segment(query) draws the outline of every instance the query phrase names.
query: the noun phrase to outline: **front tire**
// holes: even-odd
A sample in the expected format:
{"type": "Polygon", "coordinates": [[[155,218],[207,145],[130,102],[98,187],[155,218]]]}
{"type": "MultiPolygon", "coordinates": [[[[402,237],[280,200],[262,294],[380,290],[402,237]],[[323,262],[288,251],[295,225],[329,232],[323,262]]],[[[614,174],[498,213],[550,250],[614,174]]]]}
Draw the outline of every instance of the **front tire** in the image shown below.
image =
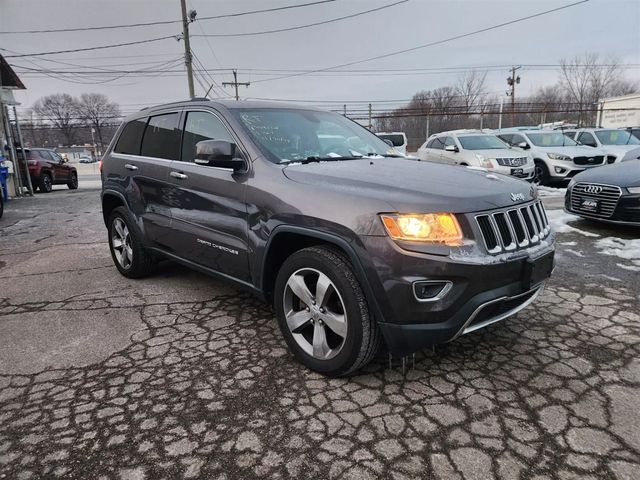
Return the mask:
{"type": "Polygon", "coordinates": [[[53,186],[51,174],[47,173],[43,173],[41,176],[40,181],[38,186],[40,191],[43,193],[50,193],[52,190],[52,184],[53,186]]]}
{"type": "Polygon", "coordinates": [[[542,185],[544,186],[549,185],[550,181],[550,176],[549,171],[545,163],[540,160],[536,160],[534,170],[534,177],[533,182],[538,185],[542,185]]]}
{"type": "Polygon", "coordinates": [[[70,181],[67,184],[67,185],[70,190],[74,190],[78,188],[78,182],[77,173],[73,173],[72,172],[70,181]]]}
{"type": "Polygon", "coordinates": [[[336,248],[317,246],[300,250],[289,257],[282,266],[276,279],[274,303],[281,331],[289,347],[297,359],[310,369],[331,377],[347,376],[368,364],[378,351],[381,341],[380,332],[370,312],[361,286],[347,257],[336,248]]]}
{"type": "Polygon", "coordinates": [[[111,213],[108,224],[108,240],[112,258],[116,267],[121,274],[128,278],[141,278],[148,275],[152,272],[154,263],[153,258],[145,249],[126,208],[122,207],[118,207],[111,213]]]}

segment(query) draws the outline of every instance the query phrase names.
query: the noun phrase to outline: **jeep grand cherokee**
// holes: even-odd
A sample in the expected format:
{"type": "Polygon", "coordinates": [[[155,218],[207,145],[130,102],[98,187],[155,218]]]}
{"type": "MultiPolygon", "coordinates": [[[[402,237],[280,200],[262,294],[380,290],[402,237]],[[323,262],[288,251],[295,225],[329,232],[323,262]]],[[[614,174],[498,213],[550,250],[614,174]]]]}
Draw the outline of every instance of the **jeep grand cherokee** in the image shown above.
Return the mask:
{"type": "Polygon", "coordinates": [[[213,275],[235,282],[273,303],[284,339],[296,357],[309,368],[333,376],[348,375],[370,362],[383,341],[392,354],[403,355],[451,340],[512,315],[536,299],[553,268],[554,237],[534,187],[522,181],[481,171],[406,159],[363,127],[339,115],[312,109],[263,103],[195,100],[164,105],[141,111],[125,119],[104,157],[102,169],[102,206],[112,257],[119,272],[132,279],[148,274],[157,258],[168,258],[213,275]]]}

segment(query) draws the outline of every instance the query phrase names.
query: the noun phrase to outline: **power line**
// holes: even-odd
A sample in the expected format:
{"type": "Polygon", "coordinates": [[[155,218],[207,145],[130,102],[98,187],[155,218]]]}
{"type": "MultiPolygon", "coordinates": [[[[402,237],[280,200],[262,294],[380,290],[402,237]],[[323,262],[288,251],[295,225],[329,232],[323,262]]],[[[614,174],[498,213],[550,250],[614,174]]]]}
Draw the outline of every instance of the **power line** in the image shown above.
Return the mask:
{"type": "MultiPolygon", "coordinates": [[[[72,32],[83,31],[100,30],[139,27],[157,25],[164,25],[168,24],[181,23],[181,20],[167,20],[163,21],[147,22],[127,24],[104,26],[83,27],[56,29],[34,30],[12,31],[2,31],[0,34],[23,34],[46,33],[72,32]]],[[[243,16],[299,8],[333,2],[337,0],[320,0],[317,1],[301,4],[272,8],[220,15],[203,17],[199,18],[200,21],[243,16]]]]}
{"type": "MultiPolygon", "coordinates": [[[[463,34],[458,35],[421,45],[368,58],[345,63],[320,69],[311,70],[309,73],[315,73],[327,71],[389,57],[425,48],[442,44],[499,28],[521,22],[552,13],[588,2],[590,0],[582,0],[559,7],[523,17],[487,27],[463,34]]],[[[254,83],[271,81],[306,75],[308,73],[297,73],[288,75],[276,77],[269,79],[256,80],[254,83]]]]}
{"type": "Polygon", "coordinates": [[[271,30],[252,32],[239,33],[221,34],[203,34],[193,35],[193,37],[234,37],[251,36],[278,33],[297,30],[331,23],[347,19],[356,17],[378,11],[392,7],[410,1],[408,0],[400,0],[400,1],[364,11],[359,12],[352,14],[323,21],[302,25],[271,30]]]}
{"type": "MultiPolygon", "coordinates": [[[[63,50],[44,52],[14,55],[7,55],[6,58],[30,57],[66,53],[97,50],[142,44],[154,42],[172,38],[176,39],[176,35],[167,35],[169,36],[158,37],[144,40],[99,46],[74,49],[63,50]]],[[[0,47],[0,50],[7,51],[6,49],[0,47]]]]}

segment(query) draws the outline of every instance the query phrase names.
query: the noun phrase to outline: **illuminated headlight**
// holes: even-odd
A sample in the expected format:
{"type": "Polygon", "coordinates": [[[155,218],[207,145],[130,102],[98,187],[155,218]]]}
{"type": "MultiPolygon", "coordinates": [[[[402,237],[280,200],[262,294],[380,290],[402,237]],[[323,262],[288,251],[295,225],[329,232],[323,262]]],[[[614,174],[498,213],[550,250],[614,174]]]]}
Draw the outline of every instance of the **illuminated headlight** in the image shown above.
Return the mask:
{"type": "Polygon", "coordinates": [[[640,194],[640,186],[637,186],[633,187],[627,187],[627,190],[632,194],[640,194]]]}
{"type": "Polygon", "coordinates": [[[447,213],[437,213],[433,214],[390,214],[380,215],[389,236],[395,240],[415,241],[419,242],[438,243],[453,246],[458,246],[462,244],[462,233],[458,222],[453,214],[447,213]]]}
{"type": "Polygon", "coordinates": [[[550,159],[557,160],[568,161],[572,161],[572,158],[568,156],[563,154],[553,153],[547,153],[547,155],[550,159]]]}
{"type": "Polygon", "coordinates": [[[481,167],[490,169],[494,168],[494,166],[490,158],[487,158],[483,155],[479,154],[475,154],[475,156],[480,163],[481,167]]]}

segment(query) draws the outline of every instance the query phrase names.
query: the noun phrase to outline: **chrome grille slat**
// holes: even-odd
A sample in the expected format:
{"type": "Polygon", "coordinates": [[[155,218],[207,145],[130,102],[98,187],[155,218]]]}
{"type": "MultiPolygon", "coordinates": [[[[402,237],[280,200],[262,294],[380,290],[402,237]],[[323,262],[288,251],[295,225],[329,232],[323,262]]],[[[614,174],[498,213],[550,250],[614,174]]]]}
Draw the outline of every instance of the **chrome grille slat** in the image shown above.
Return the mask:
{"type": "Polygon", "coordinates": [[[538,243],[551,233],[547,216],[541,201],[536,201],[526,205],[504,209],[484,214],[476,215],[475,218],[488,253],[493,254],[512,251],[538,243]]]}
{"type": "Polygon", "coordinates": [[[577,213],[583,213],[593,217],[608,218],[612,216],[616,208],[622,193],[620,187],[612,185],[589,183],[578,183],[570,189],[571,210],[577,213]],[[594,212],[581,207],[582,199],[590,199],[598,201],[598,212],[594,212]]]}

